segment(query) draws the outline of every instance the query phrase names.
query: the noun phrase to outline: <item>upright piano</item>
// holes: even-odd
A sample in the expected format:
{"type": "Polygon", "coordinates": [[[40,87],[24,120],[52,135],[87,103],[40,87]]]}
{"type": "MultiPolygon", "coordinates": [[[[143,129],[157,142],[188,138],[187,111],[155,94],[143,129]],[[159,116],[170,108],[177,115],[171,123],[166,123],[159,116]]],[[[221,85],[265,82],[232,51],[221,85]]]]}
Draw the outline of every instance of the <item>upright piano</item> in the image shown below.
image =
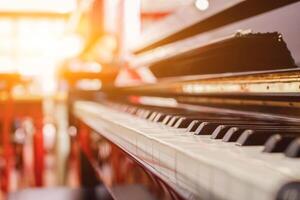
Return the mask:
{"type": "Polygon", "coordinates": [[[300,62],[300,2],[295,0],[253,0],[249,1],[237,0],[224,1],[214,0],[207,11],[200,11],[193,3],[183,8],[147,30],[132,50],[133,55],[128,66],[120,68],[132,72],[137,78],[129,85],[120,83],[95,94],[92,100],[77,100],[73,106],[73,112],[78,121],[78,136],[82,150],[99,177],[116,199],[141,195],[137,199],[274,199],[295,200],[300,198],[300,70],[298,66],[300,62]]]}

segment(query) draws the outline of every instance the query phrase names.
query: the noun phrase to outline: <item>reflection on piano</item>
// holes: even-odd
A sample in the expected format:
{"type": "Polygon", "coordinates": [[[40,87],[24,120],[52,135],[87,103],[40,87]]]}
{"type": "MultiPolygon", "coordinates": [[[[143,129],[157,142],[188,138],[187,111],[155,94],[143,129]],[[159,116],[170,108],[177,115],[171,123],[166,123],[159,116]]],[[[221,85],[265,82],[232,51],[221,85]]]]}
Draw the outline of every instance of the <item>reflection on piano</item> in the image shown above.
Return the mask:
{"type": "Polygon", "coordinates": [[[152,194],[146,198],[171,199],[282,199],[290,200],[300,199],[300,71],[297,66],[300,62],[300,28],[298,20],[300,16],[300,2],[291,0],[255,1],[231,1],[227,3],[220,1],[212,1],[211,8],[206,12],[196,14],[194,5],[185,9],[191,13],[181,10],[156,27],[156,32],[145,33],[142,41],[133,49],[134,57],[130,62],[131,68],[138,74],[152,73],[155,78],[155,82],[107,88],[100,93],[96,93],[93,101],[76,101],[74,107],[74,115],[81,122],[79,136],[81,140],[81,146],[104,183],[116,197],[120,197],[117,187],[128,183],[142,185],[152,194]],[[252,30],[235,33],[237,29],[252,30]],[[188,23],[186,15],[190,17],[192,23],[188,23]]]}

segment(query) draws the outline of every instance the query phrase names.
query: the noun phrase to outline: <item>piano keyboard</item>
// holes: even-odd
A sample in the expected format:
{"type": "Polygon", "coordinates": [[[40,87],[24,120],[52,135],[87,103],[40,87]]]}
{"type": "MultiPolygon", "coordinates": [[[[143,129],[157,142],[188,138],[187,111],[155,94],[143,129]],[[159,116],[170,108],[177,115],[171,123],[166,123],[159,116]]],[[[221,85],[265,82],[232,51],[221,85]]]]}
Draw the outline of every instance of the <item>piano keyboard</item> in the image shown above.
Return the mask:
{"type": "Polygon", "coordinates": [[[300,177],[300,133],[298,124],[284,123],[267,120],[258,120],[243,117],[226,115],[222,116],[215,113],[195,112],[186,111],[181,109],[160,108],[112,103],[99,103],[83,101],[75,102],[74,112],[76,116],[90,127],[111,141],[140,162],[149,170],[161,178],[182,195],[186,199],[289,199],[299,199],[300,177]]]}

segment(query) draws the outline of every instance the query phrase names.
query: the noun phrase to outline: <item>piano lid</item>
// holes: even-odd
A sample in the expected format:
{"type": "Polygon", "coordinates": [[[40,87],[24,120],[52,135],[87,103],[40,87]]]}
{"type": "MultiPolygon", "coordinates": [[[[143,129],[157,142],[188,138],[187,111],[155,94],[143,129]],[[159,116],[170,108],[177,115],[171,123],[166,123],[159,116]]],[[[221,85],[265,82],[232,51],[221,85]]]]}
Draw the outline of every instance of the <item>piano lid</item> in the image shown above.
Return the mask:
{"type": "Polygon", "coordinates": [[[216,42],[209,43],[205,45],[181,54],[157,62],[150,65],[149,67],[156,77],[168,77],[189,75],[202,74],[213,74],[231,72],[241,72],[256,71],[269,70],[293,68],[295,67],[294,61],[281,34],[275,32],[273,33],[249,33],[243,34],[239,33],[234,36],[223,39],[216,42]]]}
{"type": "Polygon", "coordinates": [[[148,29],[144,31],[139,41],[133,48],[133,52],[139,53],[170,43],[180,40],[202,33],[208,32],[226,25],[238,22],[242,20],[251,18],[270,11],[290,4],[299,1],[297,0],[276,0],[271,3],[266,0],[253,0],[249,1],[241,0],[232,0],[228,1],[218,0],[209,1],[209,8],[204,11],[199,10],[192,1],[189,6],[184,6],[172,15],[148,29]]]}

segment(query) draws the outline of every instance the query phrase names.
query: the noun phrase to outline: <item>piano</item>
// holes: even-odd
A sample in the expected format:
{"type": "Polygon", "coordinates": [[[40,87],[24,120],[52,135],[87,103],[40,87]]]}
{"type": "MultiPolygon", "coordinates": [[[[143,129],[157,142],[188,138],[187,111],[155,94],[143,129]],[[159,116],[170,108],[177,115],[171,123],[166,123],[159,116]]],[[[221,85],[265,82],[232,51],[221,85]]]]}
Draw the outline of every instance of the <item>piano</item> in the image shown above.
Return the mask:
{"type": "MultiPolygon", "coordinates": [[[[95,93],[93,99],[86,100],[78,98],[73,104],[73,113],[77,121],[79,143],[83,153],[100,180],[116,199],[126,199],[127,191],[141,196],[135,199],[273,199],[292,200],[300,199],[300,95],[300,36],[300,2],[295,0],[254,0],[248,1],[236,0],[226,1],[209,1],[210,7],[205,11],[198,11],[193,2],[146,31],[132,50],[133,55],[126,69],[134,72],[140,79],[130,84],[119,84],[95,93]]],[[[81,176],[87,183],[92,179],[90,170],[83,166],[81,176]]]]}

